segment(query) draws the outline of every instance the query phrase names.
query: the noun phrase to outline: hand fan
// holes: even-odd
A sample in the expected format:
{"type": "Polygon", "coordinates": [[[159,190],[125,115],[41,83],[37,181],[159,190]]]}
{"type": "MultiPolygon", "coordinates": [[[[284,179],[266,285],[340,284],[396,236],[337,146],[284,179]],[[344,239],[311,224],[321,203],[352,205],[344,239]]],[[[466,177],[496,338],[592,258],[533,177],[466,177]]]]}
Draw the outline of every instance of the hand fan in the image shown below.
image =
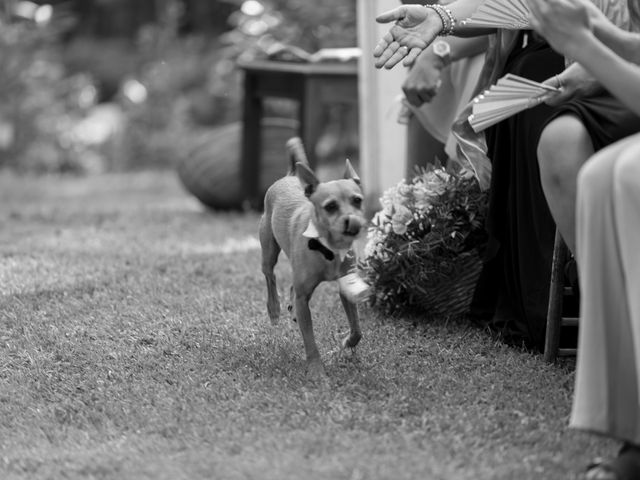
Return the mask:
{"type": "Polygon", "coordinates": [[[514,30],[527,29],[531,28],[529,18],[530,10],[526,0],[487,0],[468,18],[462,22],[463,25],[481,28],[501,28],[514,30]]]}
{"type": "Polygon", "coordinates": [[[559,91],[557,88],[511,74],[507,74],[487,90],[473,99],[472,113],[467,119],[475,132],[479,132],[515,114],[539,104],[552,95],[559,91]]]}

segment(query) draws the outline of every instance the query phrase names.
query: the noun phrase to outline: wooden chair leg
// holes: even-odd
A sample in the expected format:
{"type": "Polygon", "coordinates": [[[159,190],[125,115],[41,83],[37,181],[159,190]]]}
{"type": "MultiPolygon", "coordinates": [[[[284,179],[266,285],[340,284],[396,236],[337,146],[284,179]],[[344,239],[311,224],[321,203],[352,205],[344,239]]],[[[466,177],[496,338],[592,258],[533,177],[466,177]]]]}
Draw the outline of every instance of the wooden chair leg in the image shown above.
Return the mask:
{"type": "Polygon", "coordinates": [[[568,258],[568,250],[559,232],[556,229],[554,244],[553,256],[551,273],[549,298],[547,315],[546,332],[544,352],[544,360],[548,362],[554,362],[558,356],[561,328],[563,324],[564,275],[564,267],[568,258]]]}

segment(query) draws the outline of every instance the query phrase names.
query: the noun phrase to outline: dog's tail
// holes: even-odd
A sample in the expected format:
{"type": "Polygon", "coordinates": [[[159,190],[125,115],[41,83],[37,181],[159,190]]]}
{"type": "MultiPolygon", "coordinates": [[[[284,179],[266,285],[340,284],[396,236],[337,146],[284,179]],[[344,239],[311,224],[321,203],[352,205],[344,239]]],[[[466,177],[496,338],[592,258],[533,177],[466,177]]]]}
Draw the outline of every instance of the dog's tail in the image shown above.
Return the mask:
{"type": "Polygon", "coordinates": [[[289,158],[290,162],[288,174],[291,175],[295,175],[296,171],[296,163],[300,162],[308,166],[309,164],[302,141],[300,137],[293,137],[286,142],[286,149],[289,154],[289,158]]]}

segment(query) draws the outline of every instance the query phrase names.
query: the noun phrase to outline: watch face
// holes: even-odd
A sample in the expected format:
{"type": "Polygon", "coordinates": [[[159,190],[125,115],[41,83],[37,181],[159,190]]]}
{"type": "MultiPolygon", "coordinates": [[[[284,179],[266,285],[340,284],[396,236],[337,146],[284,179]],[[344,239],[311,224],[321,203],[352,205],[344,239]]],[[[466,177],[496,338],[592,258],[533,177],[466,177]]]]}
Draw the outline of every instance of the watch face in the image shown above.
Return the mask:
{"type": "Polygon", "coordinates": [[[433,50],[435,54],[441,57],[445,57],[449,55],[450,53],[450,47],[448,43],[444,41],[439,41],[435,43],[434,42],[433,50]]]}

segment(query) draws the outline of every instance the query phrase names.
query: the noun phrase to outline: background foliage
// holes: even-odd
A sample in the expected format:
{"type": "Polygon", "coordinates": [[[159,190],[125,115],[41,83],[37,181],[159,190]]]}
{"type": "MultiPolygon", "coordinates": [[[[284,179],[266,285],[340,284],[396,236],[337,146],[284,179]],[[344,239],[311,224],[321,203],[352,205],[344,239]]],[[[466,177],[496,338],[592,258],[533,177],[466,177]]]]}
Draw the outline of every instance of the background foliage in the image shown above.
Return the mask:
{"type": "MultiPolygon", "coordinates": [[[[249,0],[139,0],[135,2],[120,0],[93,0],[53,1],[53,15],[46,21],[36,18],[46,4],[4,0],[0,14],[0,165],[28,171],[77,172],[172,166],[189,150],[189,145],[213,127],[240,119],[241,78],[236,66],[237,58],[262,56],[277,41],[311,51],[326,47],[356,45],[355,1],[330,0],[320,3],[297,0],[249,0]]],[[[281,114],[286,116],[292,110],[284,108],[281,114]]]]}

